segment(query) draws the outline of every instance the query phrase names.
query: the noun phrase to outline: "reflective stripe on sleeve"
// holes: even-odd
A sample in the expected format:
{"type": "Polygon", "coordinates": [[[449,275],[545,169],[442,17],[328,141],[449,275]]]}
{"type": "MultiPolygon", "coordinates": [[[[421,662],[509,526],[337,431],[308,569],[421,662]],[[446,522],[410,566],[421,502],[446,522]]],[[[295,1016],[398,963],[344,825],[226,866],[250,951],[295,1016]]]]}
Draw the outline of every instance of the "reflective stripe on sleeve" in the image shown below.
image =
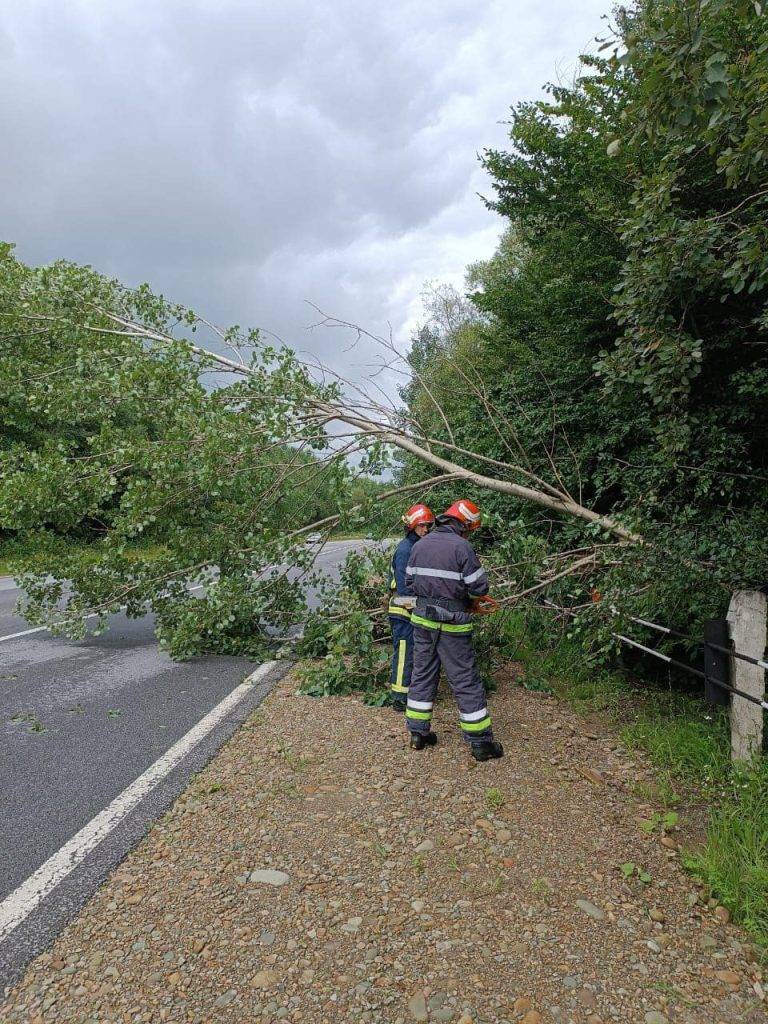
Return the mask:
{"type": "Polygon", "coordinates": [[[482,577],[486,575],[484,570],[481,566],[479,569],[469,575],[463,577],[464,583],[468,585],[478,580],[482,577]]]}

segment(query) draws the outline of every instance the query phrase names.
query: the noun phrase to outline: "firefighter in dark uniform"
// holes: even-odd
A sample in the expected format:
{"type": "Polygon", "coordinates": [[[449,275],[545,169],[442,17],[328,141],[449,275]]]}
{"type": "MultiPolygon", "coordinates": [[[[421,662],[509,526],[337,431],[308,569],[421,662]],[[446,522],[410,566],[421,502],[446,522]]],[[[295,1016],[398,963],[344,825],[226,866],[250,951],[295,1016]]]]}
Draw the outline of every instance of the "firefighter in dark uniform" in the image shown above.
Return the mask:
{"type": "Polygon", "coordinates": [[[458,500],[438,517],[431,533],[412,548],[406,572],[407,590],[417,598],[411,617],[413,632],[413,669],[407,697],[406,718],[413,750],[421,750],[438,742],[431,728],[432,711],[442,666],[458,705],[461,730],[476,760],[483,761],[503,757],[503,746],[493,738],[485,691],[477,669],[472,640],[472,602],[488,594],[489,582],[476,554],[466,538],[481,522],[480,509],[470,501],[458,500]]]}
{"type": "Polygon", "coordinates": [[[388,609],[393,641],[393,653],[390,677],[390,704],[396,711],[405,712],[413,660],[413,631],[411,623],[411,607],[413,601],[407,594],[405,572],[411,552],[414,546],[431,528],[435,521],[433,512],[424,504],[417,504],[408,509],[402,519],[407,533],[397,546],[391,561],[389,586],[390,596],[388,609]],[[406,600],[401,604],[397,599],[406,600]]]}

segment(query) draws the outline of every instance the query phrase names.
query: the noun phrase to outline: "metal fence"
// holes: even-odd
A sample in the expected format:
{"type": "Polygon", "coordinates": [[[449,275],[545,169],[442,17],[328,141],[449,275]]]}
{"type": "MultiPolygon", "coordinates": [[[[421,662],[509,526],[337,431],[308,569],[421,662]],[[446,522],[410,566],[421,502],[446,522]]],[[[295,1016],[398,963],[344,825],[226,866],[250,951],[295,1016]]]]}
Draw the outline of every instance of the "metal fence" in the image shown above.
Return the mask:
{"type": "MultiPolygon", "coordinates": [[[[737,696],[768,711],[767,701],[732,685],[731,672],[731,659],[741,660],[764,670],[768,669],[768,662],[736,650],[730,635],[730,625],[727,619],[710,619],[705,624],[703,639],[695,638],[669,627],[635,616],[626,616],[627,620],[669,637],[702,647],[704,655],[704,671],[621,633],[612,631],[610,635],[625,645],[638,650],[669,665],[704,681],[706,699],[714,705],[728,705],[728,694],[737,696]]],[[[544,606],[568,617],[575,618],[577,613],[544,598],[541,602],[544,606]]]]}

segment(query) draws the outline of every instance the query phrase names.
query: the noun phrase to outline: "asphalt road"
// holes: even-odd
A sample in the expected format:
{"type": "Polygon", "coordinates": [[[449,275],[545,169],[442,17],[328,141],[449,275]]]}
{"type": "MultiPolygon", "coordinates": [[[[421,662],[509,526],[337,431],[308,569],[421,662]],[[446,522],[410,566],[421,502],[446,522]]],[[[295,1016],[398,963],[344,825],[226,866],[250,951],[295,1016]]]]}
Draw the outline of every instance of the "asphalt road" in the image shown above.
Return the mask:
{"type": "MultiPolygon", "coordinates": [[[[20,593],[7,581],[0,580],[0,994],[13,981],[30,959],[45,947],[186,785],[191,775],[206,763],[290,666],[275,662],[241,698],[233,693],[258,666],[246,659],[214,656],[177,664],[157,648],[151,615],[135,621],[118,614],[103,635],[72,642],[40,632],[7,640],[3,638],[30,628],[13,610],[20,593]],[[3,909],[18,901],[18,892],[69,842],[171,748],[184,742],[184,737],[231,695],[238,701],[151,791],[67,874],[21,923],[3,931],[3,909]]],[[[330,543],[319,555],[318,565],[331,575],[356,542],[330,543]]]]}

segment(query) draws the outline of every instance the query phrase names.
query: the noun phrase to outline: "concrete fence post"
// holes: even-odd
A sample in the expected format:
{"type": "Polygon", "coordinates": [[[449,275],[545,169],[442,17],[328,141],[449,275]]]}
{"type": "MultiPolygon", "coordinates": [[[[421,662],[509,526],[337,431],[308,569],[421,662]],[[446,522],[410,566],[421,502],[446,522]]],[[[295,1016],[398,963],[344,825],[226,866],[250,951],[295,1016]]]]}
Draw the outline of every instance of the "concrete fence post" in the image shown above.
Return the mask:
{"type": "MultiPolygon", "coordinates": [[[[737,591],[732,595],[727,616],[734,650],[758,659],[764,659],[765,655],[768,602],[765,594],[758,591],[737,591]]],[[[731,699],[731,751],[733,761],[747,761],[762,751],[764,710],[760,707],[732,694],[731,699]]],[[[761,699],[765,699],[765,671],[761,668],[731,656],[731,685],[761,699]]]]}

